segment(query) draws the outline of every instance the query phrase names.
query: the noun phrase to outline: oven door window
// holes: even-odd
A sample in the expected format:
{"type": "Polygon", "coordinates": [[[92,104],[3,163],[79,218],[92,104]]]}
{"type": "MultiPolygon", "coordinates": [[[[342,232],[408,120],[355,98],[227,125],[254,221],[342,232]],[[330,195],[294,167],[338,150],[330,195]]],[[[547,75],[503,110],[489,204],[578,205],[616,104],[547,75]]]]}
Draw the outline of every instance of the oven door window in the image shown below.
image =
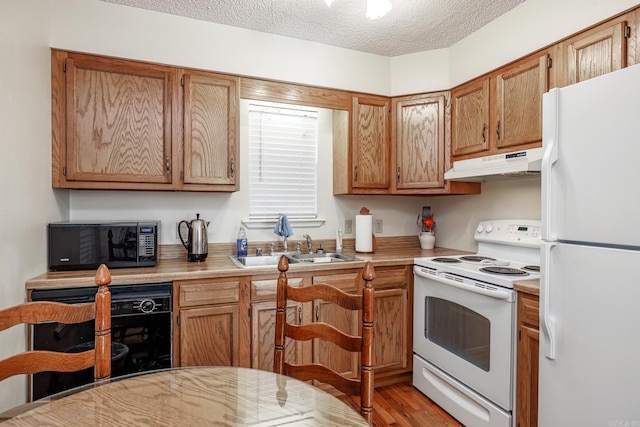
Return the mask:
{"type": "Polygon", "coordinates": [[[425,301],[426,312],[425,319],[425,330],[426,338],[441,347],[483,370],[488,372],[490,368],[490,355],[491,327],[489,319],[470,309],[451,301],[434,297],[427,297],[425,301]]]}

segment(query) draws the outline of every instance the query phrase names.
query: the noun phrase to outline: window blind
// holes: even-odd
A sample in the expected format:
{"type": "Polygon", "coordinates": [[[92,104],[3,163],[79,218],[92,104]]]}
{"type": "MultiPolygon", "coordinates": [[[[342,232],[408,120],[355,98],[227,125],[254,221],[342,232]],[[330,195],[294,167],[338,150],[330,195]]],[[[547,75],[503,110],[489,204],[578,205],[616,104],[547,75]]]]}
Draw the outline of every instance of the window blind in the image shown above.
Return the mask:
{"type": "Polygon", "coordinates": [[[317,155],[318,111],[312,108],[281,104],[250,102],[249,107],[249,143],[250,219],[273,218],[285,213],[289,218],[315,218],[317,214],[317,155]]]}

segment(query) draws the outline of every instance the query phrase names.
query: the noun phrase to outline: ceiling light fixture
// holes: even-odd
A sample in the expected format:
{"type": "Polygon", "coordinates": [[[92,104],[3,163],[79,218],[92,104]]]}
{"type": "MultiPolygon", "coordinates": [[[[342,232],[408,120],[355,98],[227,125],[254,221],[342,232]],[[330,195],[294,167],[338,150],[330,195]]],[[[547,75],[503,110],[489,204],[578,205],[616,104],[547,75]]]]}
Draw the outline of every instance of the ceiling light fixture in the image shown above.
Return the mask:
{"type": "Polygon", "coordinates": [[[367,0],[366,17],[370,19],[376,19],[380,18],[384,16],[391,10],[392,6],[391,2],[388,0],[367,0]]]}
{"type": "MultiPolygon", "coordinates": [[[[366,17],[370,19],[376,19],[380,18],[384,16],[391,10],[392,6],[390,0],[366,0],[366,17]]],[[[331,7],[333,0],[324,0],[328,7],[331,7]]]]}

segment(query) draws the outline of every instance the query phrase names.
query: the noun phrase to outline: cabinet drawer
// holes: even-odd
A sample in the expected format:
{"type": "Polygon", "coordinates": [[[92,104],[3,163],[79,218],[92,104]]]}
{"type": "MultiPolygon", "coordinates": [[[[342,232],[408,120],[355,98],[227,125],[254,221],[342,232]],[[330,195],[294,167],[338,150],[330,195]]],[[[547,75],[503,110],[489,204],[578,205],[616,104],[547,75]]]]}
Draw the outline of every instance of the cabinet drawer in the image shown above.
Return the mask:
{"type": "MultiPolygon", "coordinates": [[[[251,300],[265,298],[275,298],[277,291],[277,278],[272,279],[260,280],[251,280],[251,300]]],[[[288,285],[294,287],[298,287],[302,286],[303,278],[297,277],[288,277],[288,285]]]]}
{"type": "Polygon", "coordinates": [[[393,288],[406,285],[406,267],[400,267],[402,268],[380,269],[376,269],[375,272],[376,276],[372,283],[375,290],[383,289],[388,288],[393,288]]]}
{"type": "Polygon", "coordinates": [[[357,290],[357,283],[358,272],[353,272],[351,273],[337,274],[317,276],[313,276],[312,280],[313,284],[323,283],[332,285],[344,291],[357,290]]]}
{"type": "Polygon", "coordinates": [[[185,307],[216,304],[231,303],[237,303],[239,300],[239,280],[218,281],[204,280],[202,281],[191,281],[179,285],[179,303],[180,307],[185,307]]]}
{"type": "Polygon", "coordinates": [[[520,293],[518,299],[519,303],[518,308],[519,313],[520,323],[529,325],[538,329],[539,325],[539,300],[537,296],[526,294],[520,293]]]}

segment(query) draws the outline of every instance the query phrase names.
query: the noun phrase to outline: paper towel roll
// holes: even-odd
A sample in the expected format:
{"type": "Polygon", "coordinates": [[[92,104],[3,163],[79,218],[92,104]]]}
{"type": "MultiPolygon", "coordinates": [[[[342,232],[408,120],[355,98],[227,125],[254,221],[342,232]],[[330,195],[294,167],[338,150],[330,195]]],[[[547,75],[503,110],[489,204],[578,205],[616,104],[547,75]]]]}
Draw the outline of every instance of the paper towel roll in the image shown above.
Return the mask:
{"type": "Polygon", "coordinates": [[[373,252],[373,245],[372,241],[373,233],[372,234],[373,228],[372,227],[373,223],[372,219],[372,215],[355,215],[356,220],[355,224],[356,228],[355,233],[355,248],[356,252],[361,252],[368,253],[373,252]]]}

